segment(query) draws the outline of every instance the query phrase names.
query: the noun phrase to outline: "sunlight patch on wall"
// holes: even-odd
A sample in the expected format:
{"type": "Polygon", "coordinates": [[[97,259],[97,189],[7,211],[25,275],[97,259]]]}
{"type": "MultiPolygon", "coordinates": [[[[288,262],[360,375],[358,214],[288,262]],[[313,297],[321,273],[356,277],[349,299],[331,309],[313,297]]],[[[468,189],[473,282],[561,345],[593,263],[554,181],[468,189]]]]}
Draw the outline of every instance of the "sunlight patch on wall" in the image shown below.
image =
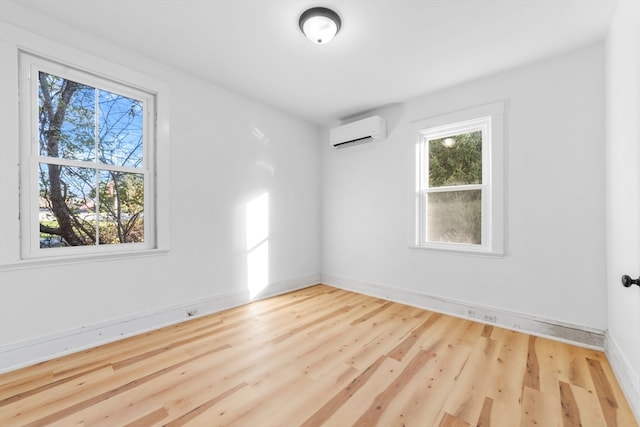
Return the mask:
{"type": "Polygon", "coordinates": [[[269,278],[269,194],[266,192],[247,203],[246,219],[247,253],[247,286],[250,294],[250,298],[253,299],[257,296],[268,286],[269,278]]]}

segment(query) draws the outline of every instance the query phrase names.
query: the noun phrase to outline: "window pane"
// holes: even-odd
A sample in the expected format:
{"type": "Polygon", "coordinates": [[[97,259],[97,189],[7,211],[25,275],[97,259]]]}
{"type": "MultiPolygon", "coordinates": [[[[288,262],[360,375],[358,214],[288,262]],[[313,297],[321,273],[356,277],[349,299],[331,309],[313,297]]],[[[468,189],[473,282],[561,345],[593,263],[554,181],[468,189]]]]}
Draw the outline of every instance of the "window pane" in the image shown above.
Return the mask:
{"type": "Polygon", "coordinates": [[[429,188],[455,185],[478,184],[482,183],[482,131],[477,131],[456,135],[429,141],[429,188]]]}
{"type": "Polygon", "coordinates": [[[70,80],[39,71],[39,133],[40,155],[44,156],[85,161],[95,161],[95,89],[70,80]]]}
{"type": "Polygon", "coordinates": [[[139,242],[144,242],[143,204],[144,200],[144,176],[139,174],[103,171],[99,171],[99,192],[95,190],[96,171],[89,168],[82,168],[40,163],[40,210],[39,215],[41,248],[139,242]]]}
{"type": "Polygon", "coordinates": [[[140,242],[144,242],[144,225],[143,221],[144,207],[144,176],[140,174],[127,173],[110,171],[101,171],[99,174],[100,178],[99,205],[100,218],[99,239],[100,244],[110,244],[140,242]]]}
{"type": "Polygon", "coordinates": [[[142,167],[143,149],[143,105],[141,101],[125,97],[108,91],[99,90],[99,150],[101,163],[121,166],[142,167]]]}
{"type": "Polygon", "coordinates": [[[471,244],[481,244],[481,190],[469,190],[465,191],[439,192],[426,194],[427,200],[427,216],[426,221],[427,241],[436,242],[462,243],[471,244]]]}
{"type": "Polygon", "coordinates": [[[96,228],[97,220],[95,210],[95,169],[83,168],[40,163],[40,200],[39,204],[40,248],[71,246],[94,245],[96,241],[96,228]]]}

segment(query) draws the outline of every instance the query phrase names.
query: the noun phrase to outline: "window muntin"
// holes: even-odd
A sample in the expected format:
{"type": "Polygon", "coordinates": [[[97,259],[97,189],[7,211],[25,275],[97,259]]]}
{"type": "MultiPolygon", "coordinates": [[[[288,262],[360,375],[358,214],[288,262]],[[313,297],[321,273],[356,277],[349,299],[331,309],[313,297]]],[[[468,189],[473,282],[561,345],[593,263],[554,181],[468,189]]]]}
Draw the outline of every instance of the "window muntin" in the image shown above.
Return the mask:
{"type": "Polygon", "coordinates": [[[417,122],[414,128],[417,133],[416,151],[416,175],[414,243],[416,247],[471,252],[502,253],[501,212],[502,207],[501,190],[501,130],[495,128],[502,123],[502,103],[417,122]]]}
{"type": "Polygon", "coordinates": [[[155,98],[151,93],[29,55],[21,54],[21,83],[23,88],[28,88],[23,120],[28,120],[28,137],[24,147],[30,167],[22,172],[24,187],[21,219],[22,227],[22,257],[26,258],[129,251],[155,248],[154,203],[154,136],[155,98]]]}

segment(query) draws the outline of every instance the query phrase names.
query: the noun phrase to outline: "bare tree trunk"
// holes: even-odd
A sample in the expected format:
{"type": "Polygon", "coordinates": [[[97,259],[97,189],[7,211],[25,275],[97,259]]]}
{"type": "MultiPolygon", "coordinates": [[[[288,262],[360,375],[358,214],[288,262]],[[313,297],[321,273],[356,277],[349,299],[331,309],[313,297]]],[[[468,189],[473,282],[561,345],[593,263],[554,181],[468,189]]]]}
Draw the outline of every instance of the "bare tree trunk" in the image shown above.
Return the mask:
{"type": "MultiPolygon", "coordinates": [[[[59,142],[61,134],[61,128],[64,120],[68,105],[74,93],[78,89],[78,84],[72,81],[66,80],[61,90],[60,99],[55,110],[52,102],[51,95],[47,90],[48,84],[43,73],[40,73],[39,78],[43,96],[43,106],[49,119],[49,125],[48,129],[41,129],[45,134],[47,145],[47,155],[53,157],[58,157],[59,151],[59,142]]],[[[60,236],[70,245],[74,246],[83,245],[84,241],[74,232],[73,225],[70,212],[66,203],[66,190],[61,179],[61,166],[53,164],[47,164],[48,170],[50,186],[50,197],[51,209],[57,220],[59,227],[58,233],[54,233],[60,236]]],[[[52,228],[46,227],[49,231],[52,228]]]]}

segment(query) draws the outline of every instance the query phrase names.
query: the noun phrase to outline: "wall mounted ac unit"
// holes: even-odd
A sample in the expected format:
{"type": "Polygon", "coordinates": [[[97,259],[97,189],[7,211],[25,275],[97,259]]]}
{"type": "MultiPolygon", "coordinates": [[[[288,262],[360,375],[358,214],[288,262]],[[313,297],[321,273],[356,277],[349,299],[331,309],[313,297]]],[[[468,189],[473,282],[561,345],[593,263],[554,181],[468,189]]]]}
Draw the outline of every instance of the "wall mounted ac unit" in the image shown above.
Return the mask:
{"type": "Polygon", "coordinates": [[[342,148],[372,141],[386,138],[386,120],[377,115],[330,129],[330,139],[331,145],[335,148],[342,148]]]}

